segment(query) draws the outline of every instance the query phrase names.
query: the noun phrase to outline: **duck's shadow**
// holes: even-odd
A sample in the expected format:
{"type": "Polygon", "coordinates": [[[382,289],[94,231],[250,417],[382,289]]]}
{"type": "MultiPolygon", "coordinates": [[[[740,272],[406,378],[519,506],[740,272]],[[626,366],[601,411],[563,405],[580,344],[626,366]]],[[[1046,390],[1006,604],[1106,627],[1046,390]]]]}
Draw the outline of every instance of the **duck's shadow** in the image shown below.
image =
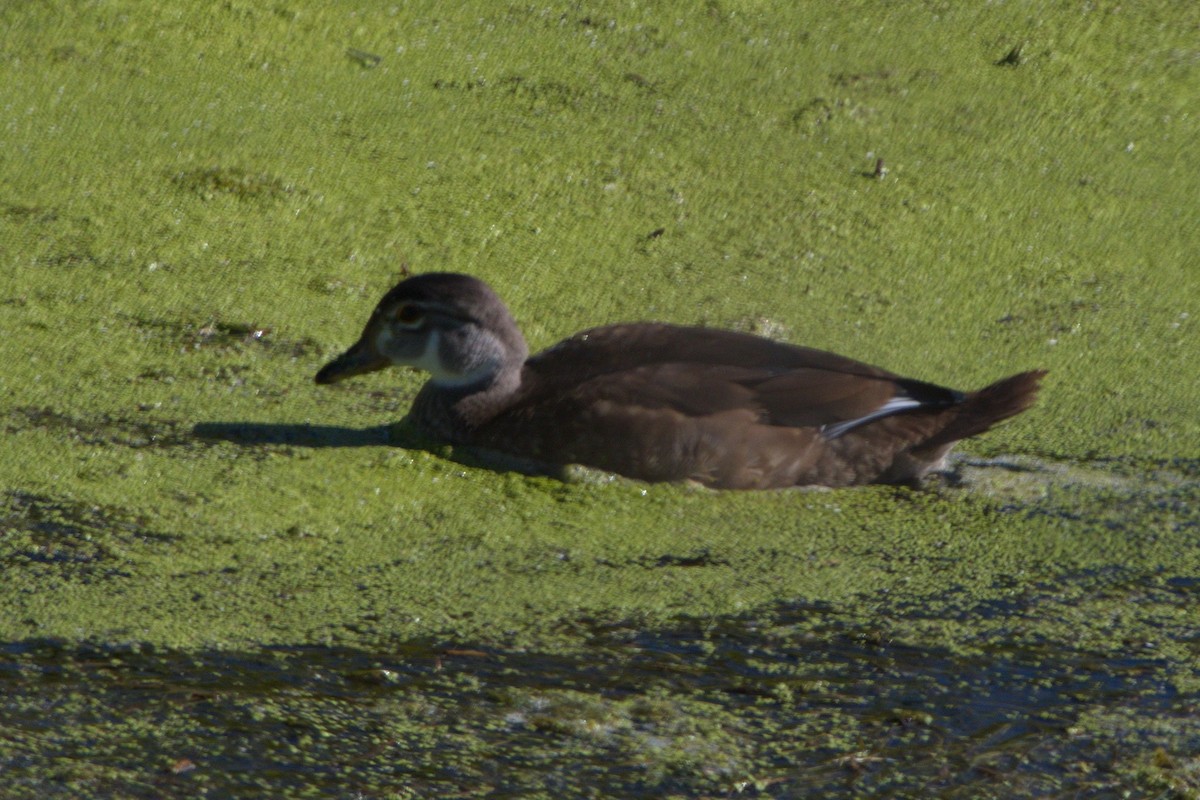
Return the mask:
{"type": "Polygon", "coordinates": [[[382,446],[394,446],[408,448],[421,448],[421,437],[404,424],[388,424],[359,429],[340,426],[296,424],[238,422],[209,422],[196,424],[191,431],[196,438],[207,441],[225,441],[247,446],[260,445],[288,445],[313,448],[328,448],[382,446]]]}
{"type": "Polygon", "coordinates": [[[193,426],[192,433],[196,438],[207,441],[224,441],[243,446],[278,445],[312,448],[392,447],[425,452],[461,465],[501,472],[516,472],[528,475],[553,477],[562,480],[566,478],[565,468],[479,448],[450,445],[424,435],[406,418],[398,422],[358,429],[340,426],[296,424],[236,422],[219,422],[199,423],[193,426]]]}

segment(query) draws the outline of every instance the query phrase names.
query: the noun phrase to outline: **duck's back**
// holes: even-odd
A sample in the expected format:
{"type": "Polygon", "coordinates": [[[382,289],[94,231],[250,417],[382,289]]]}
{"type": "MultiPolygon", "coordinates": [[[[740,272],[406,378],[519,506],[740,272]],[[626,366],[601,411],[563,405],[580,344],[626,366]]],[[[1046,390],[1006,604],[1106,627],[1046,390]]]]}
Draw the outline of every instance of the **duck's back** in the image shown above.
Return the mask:
{"type": "MultiPolygon", "coordinates": [[[[507,407],[476,428],[471,443],[551,463],[580,463],[647,480],[692,480],[720,488],[763,488],[809,484],[844,485],[881,480],[907,481],[916,479],[913,465],[897,470],[897,456],[936,434],[969,396],[948,389],[913,380],[832,353],[784,344],[743,333],[646,323],[604,327],[582,332],[527,361],[520,388],[507,407]]],[[[939,461],[948,445],[931,454],[939,461]]],[[[914,469],[923,473],[928,467],[921,461],[914,469]]]]}

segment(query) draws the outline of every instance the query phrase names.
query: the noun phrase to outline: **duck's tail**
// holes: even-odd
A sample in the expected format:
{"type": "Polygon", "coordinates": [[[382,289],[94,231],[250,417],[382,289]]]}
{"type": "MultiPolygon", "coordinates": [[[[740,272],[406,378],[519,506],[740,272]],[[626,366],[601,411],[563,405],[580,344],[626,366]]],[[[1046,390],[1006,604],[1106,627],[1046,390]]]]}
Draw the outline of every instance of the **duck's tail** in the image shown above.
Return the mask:
{"type": "Polygon", "coordinates": [[[968,394],[956,410],[956,414],[947,426],[919,446],[921,450],[949,445],[962,439],[982,433],[1002,421],[1018,414],[1027,409],[1035,402],[1041,380],[1046,374],[1046,370],[1034,370],[1017,374],[1000,380],[980,390],[968,394]]]}

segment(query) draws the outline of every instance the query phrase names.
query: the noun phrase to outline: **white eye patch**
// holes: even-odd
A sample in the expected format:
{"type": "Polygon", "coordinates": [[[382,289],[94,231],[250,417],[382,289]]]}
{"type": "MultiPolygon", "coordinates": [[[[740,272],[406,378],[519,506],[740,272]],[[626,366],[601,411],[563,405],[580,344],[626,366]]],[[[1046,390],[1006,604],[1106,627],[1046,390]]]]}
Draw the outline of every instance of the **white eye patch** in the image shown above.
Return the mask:
{"type": "Polygon", "coordinates": [[[433,329],[429,333],[424,350],[419,357],[410,362],[411,366],[430,372],[432,382],[445,388],[458,388],[477,384],[493,376],[496,372],[496,366],[490,362],[475,369],[465,372],[448,369],[443,362],[440,351],[440,331],[433,329]]]}

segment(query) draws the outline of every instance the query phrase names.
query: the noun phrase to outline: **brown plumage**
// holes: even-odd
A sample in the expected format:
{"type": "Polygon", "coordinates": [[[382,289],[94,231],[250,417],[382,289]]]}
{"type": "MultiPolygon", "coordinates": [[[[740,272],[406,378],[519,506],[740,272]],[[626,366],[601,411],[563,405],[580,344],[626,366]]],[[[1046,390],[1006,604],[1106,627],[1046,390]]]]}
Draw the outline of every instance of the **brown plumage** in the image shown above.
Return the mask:
{"type": "Polygon", "coordinates": [[[452,443],[481,447],[549,465],[582,464],[649,481],[694,481],[716,488],[757,489],[805,485],[838,486],[871,483],[914,483],[939,466],[952,445],[1026,409],[1033,403],[1043,371],[1023,372],[969,394],[914,380],[828,352],[789,345],[738,332],[652,323],[615,324],[582,332],[528,359],[526,343],[506,307],[485,283],[461,274],[429,273],[404,280],[381,299],[358,342],[316,374],[322,384],[392,365],[409,365],[432,373],[413,404],[412,418],[427,431],[452,443]]]}

